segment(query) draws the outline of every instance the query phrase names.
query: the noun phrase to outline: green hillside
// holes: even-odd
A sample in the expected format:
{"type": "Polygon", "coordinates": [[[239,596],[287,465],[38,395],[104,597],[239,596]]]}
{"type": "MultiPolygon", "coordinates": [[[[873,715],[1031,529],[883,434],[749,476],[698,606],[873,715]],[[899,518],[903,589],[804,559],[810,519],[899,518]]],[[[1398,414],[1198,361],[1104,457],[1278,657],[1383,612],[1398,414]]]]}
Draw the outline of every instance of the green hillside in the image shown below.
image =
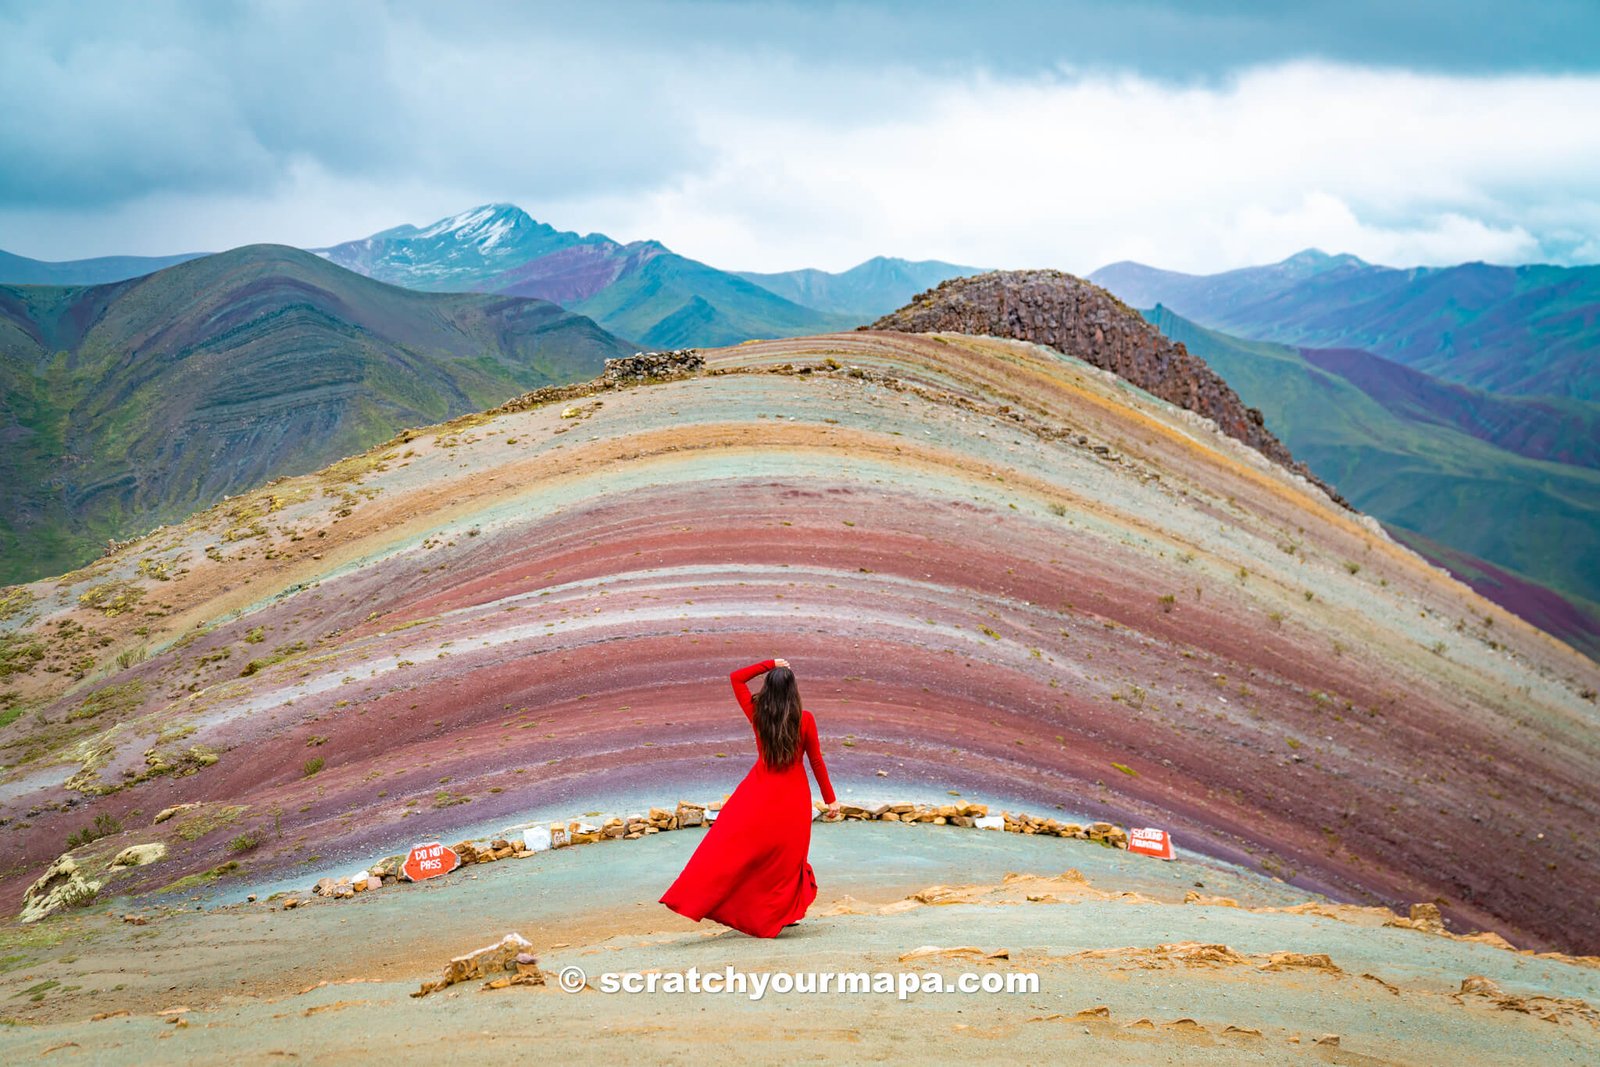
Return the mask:
{"type": "Polygon", "coordinates": [[[590,320],[544,301],[495,295],[418,293],[372,281],[304,252],[280,246],[250,246],[112,285],[84,287],[5,286],[0,288],[0,477],[9,490],[0,501],[0,585],[62,572],[98,556],[107,539],[129,537],[280,475],[302,473],[369,447],[408,425],[428,424],[492,405],[530,387],[592,377],[608,358],[633,350],[590,320]]]}
{"type": "Polygon", "coordinates": [[[612,284],[587,299],[570,305],[573,310],[595,319],[609,331],[657,348],[728,345],[749,339],[805,335],[850,329],[858,324],[854,316],[823,313],[793,303],[745,279],[669,252],[649,258],[638,270],[622,275],[612,284]]]}
{"type": "Polygon", "coordinates": [[[1519,456],[1447,425],[1403,419],[1346,380],[1311,365],[1297,350],[1271,343],[1245,341],[1210,331],[1160,307],[1145,314],[1164,334],[1183,343],[1225,377],[1247,404],[1261,409],[1268,423],[1303,461],[1362,510],[1382,520],[1561,593],[1588,619],[1589,636],[1572,632],[1557,634],[1595,654],[1600,648],[1600,471],[1519,456]]]}
{"type": "Polygon", "coordinates": [[[1191,275],[1125,262],[1102,267],[1089,277],[1134,307],[1164,306],[1197,323],[1238,336],[1304,347],[1362,349],[1444,380],[1504,394],[1562,396],[1589,401],[1600,400],[1600,366],[1593,356],[1600,344],[1600,266],[1561,267],[1549,265],[1496,266],[1479,262],[1436,268],[1396,269],[1308,250],[1279,263],[1207,275],[1191,275]]]}

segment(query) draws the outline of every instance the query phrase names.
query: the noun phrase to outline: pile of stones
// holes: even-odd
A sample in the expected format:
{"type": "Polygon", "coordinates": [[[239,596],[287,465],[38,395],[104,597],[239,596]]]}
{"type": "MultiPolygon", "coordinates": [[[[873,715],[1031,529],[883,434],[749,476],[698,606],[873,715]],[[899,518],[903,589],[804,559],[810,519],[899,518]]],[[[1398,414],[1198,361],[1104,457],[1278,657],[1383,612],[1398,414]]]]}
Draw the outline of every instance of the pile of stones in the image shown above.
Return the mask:
{"type": "Polygon", "coordinates": [[[911,823],[919,822],[970,828],[978,825],[977,820],[988,817],[987,805],[967,802],[959,805],[953,804],[934,806],[907,803],[887,804],[869,808],[852,805],[840,805],[840,815],[847,820],[872,820],[911,823]]]}
{"type": "MultiPolygon", "coordinates": [[[[585,398],[598,393],[651,382],[664,381],[685,377],[702,371],[705,366],[703,357],[696,350],[686,349],[663,352],[640,352],[632,356],[607,359],[602,375],[588,381],[563,385],[547,386],[522,394],[488,410],[488,415],[500,415],[532,410],[550,404],[585,398]]],[[[391,443],[401,443],[408,438],[402,436],[391,443]]]]}
{"type": "Polygon", "coordinates": [[[694,373],[704,368],[705,360],[695,349],[685,349],[659,352],[639,352],[630,357],[611,358],[605,361],[603,381],[615,383],[629,383],[670,378],[694,373]]]}
{"type": "Polygon", "coordinates": [[[1127,849],[1129,837],[1126,830],[1107,822],[1096,822],[1086,825],[1062,822],[1051,818],[1043,819],[1025,814],[1014,814],[1004,813],[1004,829],[1010,832],[1051,835],[1092,841],[1110,847],[1127,849]]]}

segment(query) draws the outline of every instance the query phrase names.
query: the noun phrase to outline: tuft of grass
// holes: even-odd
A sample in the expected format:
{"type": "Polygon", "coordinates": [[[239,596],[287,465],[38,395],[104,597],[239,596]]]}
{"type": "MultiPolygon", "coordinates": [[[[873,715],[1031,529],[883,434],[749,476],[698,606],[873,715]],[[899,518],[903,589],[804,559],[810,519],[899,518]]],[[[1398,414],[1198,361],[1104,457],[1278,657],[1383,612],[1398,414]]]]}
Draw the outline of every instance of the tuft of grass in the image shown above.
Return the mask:
{"type": "Polygon", "coordinates": [[[16,586],[0,594],[0,621],[8,620],[28,610],[36,599],[26,587],[16,586]]]}
{"type": "Polygon", "coordinates": [[[90,903],[98,896],[99,886],[91,883],[82,883],[63,890],[62,905],[67,908],[83,907],[90,903]]]}
{"type": "Polygon", "coordinates": [[[108,813],[101,813],[96,816],[92,825],[81,829],[68,837],[66,846],[69,851],[80,846],[121,832],[123,827],[120,821],[108,813]]]}
{"type": "Polygon", "coordinates": [[[1114,768],[1125,775],[1137,777],[1139,773],[1130,767],[1121,763],[1114,762],[1110,765],[1114,768]]]}
{"type": "Polygon", "coordinates": [[[200,814],[191,817],[176,825],[175,829],[179,837],[186,841],[194,841],[221,827],[236,821],[246,810],[244,806],[232,805],[212,810],[202,810],[200,814]]]}
{"type": "Polygon", "coordinates": [[[240,672],[241,677],[250,676],[307,650],[308,646],[304,641],[297,641],[287,645],[281,646],[268,656],[250,660],[240,672]]]}
{"type": "Polygon", "coordinates": [[[105,686],[91,694],[66,716],[67,722],[95,718],[108,712],[120,715],[130,712],[138,706],[143,697],[144,682],[137,680],[105,686]]]}
{"type": "Polygon", "coordinates": [[[228,845],[229,852],[237,854],[254,850],[261,844],[262,838],[261,832],[255,828],[240,834],[231,840],[228,845]]]}
{"type": "Polygon", "coordinates": [[[1349,574],[1353,575],[1357,574],[1361,570],[1361,566],[1359,563],[1352,561],[1346,561],[1343,565],[1349,574]]]}
{"type": "Polygon", "coordinates": [[[302,778],[308,778],[320,772],[325,767],[325,759],[319,755],[306,760],[302,766],[302,778]]]}
{"type": "Polygon", "coordinates": [[[183,877],[157,890],[156,893],[166,893],[179,892],[208,885],[227,875],[235,873],[242,868],[237,861],[229,860],[207,871],[201,872],[183,877]]]}
{"type": "Polygon", "coordinates": [[[49,990],[60,987],[61,983],[54,979],[47,979],[23,990],[12,996],[17,997],[27,996],[31,1000],[35,1002],[42,1000],[49,990]]]}
{"type": "Polygon", "coordinates": [[[440,809],[470,803],[472,798],[463,795],[450,793],[446,790],[440,790],[436,794],[431,806],[436,809],[440,809]]]}
{"type": "Polygon", "coordinates": [[[35,638],[18,634],[8,634],[0,637],[0,680],[10,675],[30,673],[38,663],[46,658],[46,646],[35,638]]]}
{"type": "Polygon", "coordinates": [[[144,597],[144,588],[133,583],[119,580],[103,583],[90,588],[79,596],[79,604],[100,611],[108,617],[113,617],[130,610],[144,597]]]}
{"type": "Polygon", "coordinates": [[[1174,608],[1176,601],[1176,596],[1173,594],[1165,594],[1158,599],[1164,613],[1170,613],[1174,608]]]}

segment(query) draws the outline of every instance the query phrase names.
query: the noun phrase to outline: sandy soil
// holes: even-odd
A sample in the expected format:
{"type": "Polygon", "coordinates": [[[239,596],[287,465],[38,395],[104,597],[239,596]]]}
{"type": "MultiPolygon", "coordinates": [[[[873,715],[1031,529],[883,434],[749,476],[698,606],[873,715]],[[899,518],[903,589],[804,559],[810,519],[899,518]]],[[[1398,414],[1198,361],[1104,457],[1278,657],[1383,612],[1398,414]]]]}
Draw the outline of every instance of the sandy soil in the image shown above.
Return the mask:
{"type": "Polygon", "coordinates": [[[1381,924],[1374,911],[1318,903],[1286,885],[1210,861],[1159,862],[1073,840],[918,826],[848,823],[817,828],[812,854],[823,892],[808,919],[773,941],[675,917],[654,901],[699,840],[693,830],[467,868],[439,880],[289,910],[217,900],[197,911],[166,910],[124,902],[3,934],[0,1054],[7,1062],[339,1062],[378,1051],[398,1062],[525,1055],[532,1039],[543,1054],[574,1062],[772,1062],[958,1062],[980,1057],[1034,1062],[1082,1053],[1127,1062],[1594,1063],[1600,1052],[1600,968],[1381,924]],[[1038,992],[870,994],[602,993],[603,973],[720,971],[730,966],[744,972],[1036,973],[1038,992]],[[474,980],[417,1000],[410,996],[452,956],[491,943],[512,930],[532,940],[548,984],[486,991],[474,980]],[[563,993],[554,976],[569,965],[587,971],[588,989],[563,993]],[[1482,992],[1460,992],[1469,975],[1489,979],[1482,992]],[[130,908],[149,924],[122,922],[130,908]]]}

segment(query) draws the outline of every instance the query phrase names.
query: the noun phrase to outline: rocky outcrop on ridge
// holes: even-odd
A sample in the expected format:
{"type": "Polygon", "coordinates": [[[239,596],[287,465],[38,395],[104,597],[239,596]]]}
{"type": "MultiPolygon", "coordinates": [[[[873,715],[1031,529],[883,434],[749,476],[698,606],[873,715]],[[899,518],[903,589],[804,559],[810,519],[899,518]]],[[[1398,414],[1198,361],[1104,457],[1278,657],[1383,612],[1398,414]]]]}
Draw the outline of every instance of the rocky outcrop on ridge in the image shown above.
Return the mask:
{"type": "Polygon", "coordinates": [[[917,333],[950,332],[1011,338],[1042,344],[1116,374],[1153,395],[1211,419],[1223,431],[1324,490],[1335,502],[1350,506],[1333,488],[1319,479],[1265,426],[1261,411],[1246,406],[1235,391],[1201,359],[1189,353],[1183,344],[1171,341],[1106,290],[1067,273],[1053,270],[996,271],[948,281],[917,296],[910,304],[862,329],[917,333]]]}

